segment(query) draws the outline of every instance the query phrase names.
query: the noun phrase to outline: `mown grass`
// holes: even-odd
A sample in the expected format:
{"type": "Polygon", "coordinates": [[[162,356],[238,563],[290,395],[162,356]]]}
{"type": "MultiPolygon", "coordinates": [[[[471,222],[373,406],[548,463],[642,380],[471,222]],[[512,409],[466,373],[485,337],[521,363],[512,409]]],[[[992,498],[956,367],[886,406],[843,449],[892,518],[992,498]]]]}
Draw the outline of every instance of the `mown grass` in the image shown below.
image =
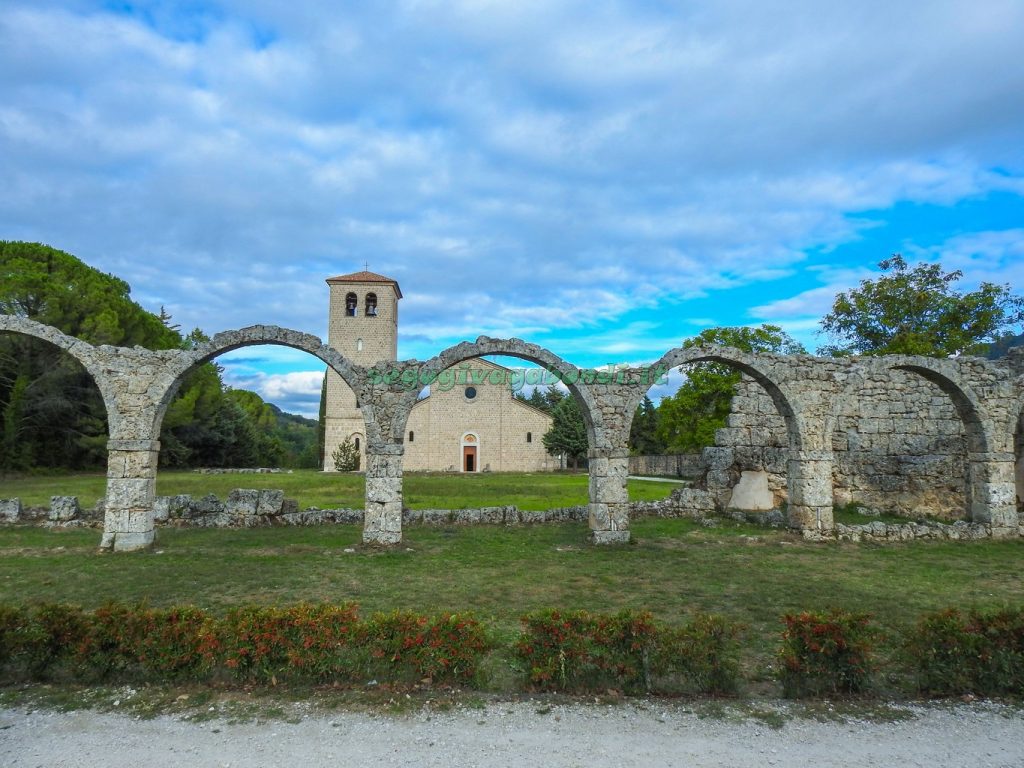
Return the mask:
{"type": "MultiPolygon", "coordinates": [[[[489,473],[467,474],[439,473],[406,473],[404,486],[404,504],[413,509],[448,508],[454,509],[507,504],[514,504],[525,510],[538,510],[587,503],[588,476],[582,473],[489,473]]],[[[200,474],[193,471],[160,471],[157,480],[157,493],[161,495],[187,494],[202,496],[212,492],[222,499],[235,488],[267,488],[283,490],[287,497],[297,499],[301,507],[337,508],[341,507],[362,508],[364,499],[364,478],[362,474],[333,473],[305,470],[276,474],[200,474]]],[[[25,506],[48,506],[52,495],[77,496],[82,507],[92,507],[105,493],[105,474],[89,474],[0,476],[0,498],[19,497],[25,506]]],[[[629,490],[631,500],[653,500],[666,498],[676,484],[630,479],[629,490]]]]}
{"type": "Polygon", "coordinates": [[[651,610],[658,619],[680,623],[693,611],[718,612],[747,625],[747,652],[755,666],[765,670],[777,645],[782,613],[834,607],[871,612],[883,627],[891,630],[910,624],[926,611],[952,606],[1021,604],[1024,592],[1019,563],[1024,550],[1022,541],[934,542],[883,545],[806,543],[790,534],[730,522],[708,529],[686,520],[652,519],[634,521],[634,544],[600,549],[587,545],[585,524],[550,524],[527,527],[407,527],[403,545],[387,552],[361,548],[359,525],[236,530],[162,529],[153,552],[116,555],[96,555],[99,533],[93,529],[56,531],[24,526],[0,528],[0,602],[68,601],[92,608],[109,600],[146,601],[157,607],[187,602],[219,611],[241,603],[280,603],[300,601],[359,601],[364,613],[400,608],[424,612],[471,610],[511,637],[523,612],[547,607],[612,612],[626,608],[651,610]]]}

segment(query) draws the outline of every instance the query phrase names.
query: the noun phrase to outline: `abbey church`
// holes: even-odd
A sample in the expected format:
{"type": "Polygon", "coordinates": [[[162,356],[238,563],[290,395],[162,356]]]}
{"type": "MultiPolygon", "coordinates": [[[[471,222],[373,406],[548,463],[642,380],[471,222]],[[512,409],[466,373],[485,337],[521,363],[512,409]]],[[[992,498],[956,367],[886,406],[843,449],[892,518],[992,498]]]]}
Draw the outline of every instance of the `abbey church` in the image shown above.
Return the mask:
{"type": "MultiPolygon", "coordinates": [[[[549,415],[513,397],[510,386],[490,383],[481,373],[501,370],[501,366],[485,360],[472,360],[469,364],[477,373],[469,383],[464,369],[458,377],[451,368],[449,381],[460,382],[445,390],[435,387],[412,408],[404,437],[405,452],[403,465],[405,470],[466,472],[507,471],[544,471],[559,468],[559,459],[548,454],[541,441],[553,421],[549,415]]],[[[396,280],[367,271],[327,278],[330,292],[328,343],[347,358],[360,365],[371,366],[380,361],[397,361],[398,302],[403,296],[396,280]]],[[[327,370],[325,436],[325,470],[334,470],[332,454],[343,441],[350,438],[361,450],[361,467],[365,466],[364,423],[353,392],[334,371],[327,370]]]]}

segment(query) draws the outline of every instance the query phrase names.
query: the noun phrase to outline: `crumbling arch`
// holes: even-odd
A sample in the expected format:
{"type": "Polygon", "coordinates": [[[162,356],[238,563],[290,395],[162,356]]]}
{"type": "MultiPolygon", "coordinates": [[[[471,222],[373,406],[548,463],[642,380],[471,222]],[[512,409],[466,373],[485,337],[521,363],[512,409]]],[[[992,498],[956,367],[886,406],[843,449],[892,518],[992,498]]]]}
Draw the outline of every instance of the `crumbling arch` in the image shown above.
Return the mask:
{"type": "Polygon", "coordinates": [[[914,356],[871,356],[851,360],[831,405],[826,423],[825,442],[837,450],[835,497],[838,506],[852,502],[879,511],[914,516],[922,510],[942,516],[969,517],[972,506],[969,477],[971,457],[987,454],[989,442],[978,397],[965,380],[958,361],[914,356]],[[934,408],[941,407],[941,418],[930,419],[937,415],[934,408]]]}
{"type": "Polygon", "coordinates": [[[166,411],[183,381],[191,371],[221,355],[234,350],[250,346],[272,345],[283,346],[306,352],[320,360],[337,373],[342,379],[359,396],[363,370],[316,336],[276,326],[258,325],[216,334],[213,338],[191,350],[179,354],[153,382],[151,394],[158,406],[154,418],[152,435],[158,435],[166,411]]]}
{"type": "Polygon", "coordinates": [[[0,314],[0,333],[5,332],[35,338],[48,343],[69,355],[82,366],[99,389],[108,418],[108,433],[113,435],[117,424],[117,394],[101,363],[96,358],[94,345],[63,333],[59,329],[25,318],[12,315],[0,314]]]}
{"type": "MultiPolygon", "coordinates": [[[[794,450],[801,450],[807,442],[802,425],[790,396],[783,390],[783,384],[777,382],[765,364],[776,357],[771,355],[747,353],[733,347],[699,346],[695,347],[677,347],[668,351],[652,366],[654,370],[670,370],[684,365],[701,362],[712,362],[726,365],[752,377],[766,390],[786,424],[789,445],[794,450]]],[[[636,410],[652,385],[637,389],[627,415],[626,433],[627,436],[636,410]]]]}
{"type": "Polygon", "coordinates": [[[462,342],[446,349],[416,367],[418,374],[417,380],[406,394],[407,406],[392,425],[392,437],[401,443],[411,407],[416,401],[421,391],[443,371],[466,361],[491,356],[513,357],[531,362],[558,376],[581,405],[581,410],[587,430],[588,441],[592,449],[604,442],[603,423],[600,408],[590,388],[583,380],[583,371],[544,347],[517,339],[500,339],[481,336],[474,342],[462,342]]]}

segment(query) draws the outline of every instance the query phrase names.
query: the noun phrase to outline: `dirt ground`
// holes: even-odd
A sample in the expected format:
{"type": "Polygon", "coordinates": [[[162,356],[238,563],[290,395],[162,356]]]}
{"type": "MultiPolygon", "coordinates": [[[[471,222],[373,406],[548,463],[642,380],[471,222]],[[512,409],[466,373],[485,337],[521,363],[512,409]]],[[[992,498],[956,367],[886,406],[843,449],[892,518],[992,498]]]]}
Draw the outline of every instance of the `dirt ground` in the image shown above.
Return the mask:
{"type": "Polygon", "coordinates": [[[235,723],[216,717],[198,722],[167,715],[148,720],[114,712],[0,709],[0,765],[10,768],[74,766],[186,766],[190,767],[295,766],[306,768],[349,766],[585,766],[592,768],[611,766],[699,766],[824,768],[828,766],[1024,767],[1024,713],[1019,709],[993,703],[898,705],[830,716],[827,705],[815,711],[782,702],[726,705],[712,712],[678,703],[642,700],[612,705],[491,702],[478,708],[458,707],[445,713],[424,709],[402,715],[347,712],[292,712],[284,718],[235,723]]]}

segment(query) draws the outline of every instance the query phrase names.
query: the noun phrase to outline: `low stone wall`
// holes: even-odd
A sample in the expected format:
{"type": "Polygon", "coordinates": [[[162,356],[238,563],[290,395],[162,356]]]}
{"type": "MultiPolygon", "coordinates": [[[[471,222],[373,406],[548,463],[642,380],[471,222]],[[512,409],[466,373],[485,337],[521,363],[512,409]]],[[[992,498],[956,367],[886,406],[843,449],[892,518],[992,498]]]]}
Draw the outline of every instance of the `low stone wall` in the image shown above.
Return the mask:
{"type": "MultiPolygon", "coordinates": [[[[265,526],[296,526],[334,524],[364,524],[363,509],[321,509],[314,507],[300,510],[295,500],[285,498],[282,490],[235,489],[222,501],[212,493],[197,499],[187,495],[157,497],[155,504],[155,522],[162,526],[233,528],[265,526]]],[[[920,540],[976,540],[1009,535],[1006,529],[993,530],[990,525],[961,521],[950,524],[928,520],[900,523],[868,522],[857,525],[836,524],[833,532],[803,531],[804,540],[886,543],[920,540]]],[[[634,520],[646,517],[689,518],[711,527],[730,519],[773,528],[786,528],[786,517],[780,509],[749,511],[721,508],[714,492],[693,488],[677,488],[664,500],[629,502],[629,517],[634,520]]],[[[440,526],[486,524],[505,526],[588,521],[588,506],[580,505],[539,511],[518,509],[515,504],[467,509],[403,510],[403,525],[427,525],[440,526]]],[[[34,522],[49,527],[99,527],[103,518],[103,499],[92,509],[81,509],[76,497],[53,496],[49,509],[23,507],[19,499],[0,499],[0,523],[34,522]]],[[[1016,530],[1024,538],[1024,525],[1016,530]]]]}
{"type": "MultiPolygon", "coordinates": [[[[937,522],[912,522],[896,524],[876,521],[870,523],[855,525],[836,524],[834,535],[824,536],[812,531],[804,531],[804,538],[810,540],[831,540],[861,542],[903,542],[917,540],[979,540],[993,537],[992,526],[984,524],[960,521],[949,524],[937,522]]],[[[1018,534],[1024,536],[1024,526],[1020,526],[1018,534]]]]}
{"type": "Polygon", "coordinates": [[[222,474],[292,474],[293,470],[289,469],[273,468],[198,468],[193,470],[194,473],[219,475],[222,474]]]}
{"type": "Polygon", "coordinates": [[[678,455],[655,455],[629,456],[629,474],[634,475],[672,476],[691,478],[701,475],[705,469],[703,457],[699,454],[682,454],[678,455]]]}

